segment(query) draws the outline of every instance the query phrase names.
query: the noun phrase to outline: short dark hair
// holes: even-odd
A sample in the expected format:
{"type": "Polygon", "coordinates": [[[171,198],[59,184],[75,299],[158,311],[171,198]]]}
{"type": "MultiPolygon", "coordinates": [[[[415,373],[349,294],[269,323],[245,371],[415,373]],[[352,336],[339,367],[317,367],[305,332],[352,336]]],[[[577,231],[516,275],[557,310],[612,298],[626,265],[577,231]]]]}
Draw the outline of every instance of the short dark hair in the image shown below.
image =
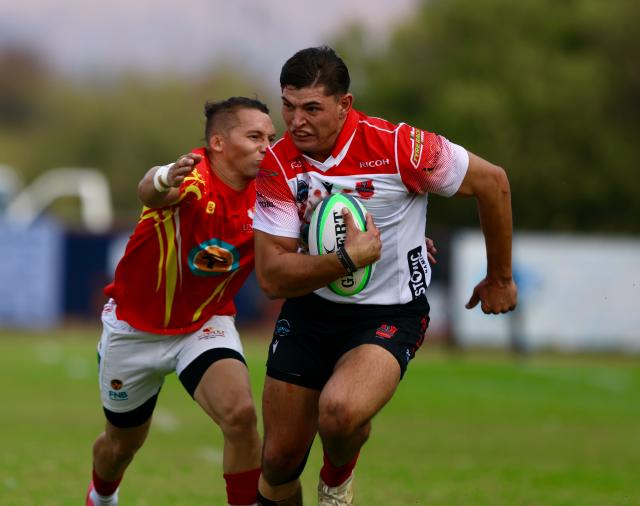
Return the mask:
{"type": "Polygon", "coordinates": [[[326,95],[341,95],[349,92],[350,80],[348,68],[344,62],[331,47],[325,46],[304,49],[299,51],[286,61],[282,68],[280,76],[281,90],[288,86],[298,89],[313,86],[324,86],[326,95]]]}
{"type": "Polygon", "coordinates": [[[269,114],[269,109],[264,103],[258,100],[240,96],[234,96],[225,100],[217,101],[206,101],[204,108],[204,113],[206,118],[205,133],[205,143],[209,140],[211,135],[217,130],[227,130],[232,127],[232,122],[235,118],[236,112],[240,109],[256,109],[266,114],[269,114]]]}

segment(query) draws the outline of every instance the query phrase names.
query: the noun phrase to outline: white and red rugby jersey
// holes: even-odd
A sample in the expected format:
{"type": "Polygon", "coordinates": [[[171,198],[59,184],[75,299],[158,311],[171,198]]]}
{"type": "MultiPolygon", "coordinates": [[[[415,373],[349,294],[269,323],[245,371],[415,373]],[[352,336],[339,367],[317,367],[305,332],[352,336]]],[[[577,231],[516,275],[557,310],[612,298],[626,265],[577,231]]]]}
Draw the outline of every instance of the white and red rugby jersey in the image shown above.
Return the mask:
{"type": "Polygon", "coordinates": [[[179,334],[195,331],[214,315],[234,315],[236,311],[233,299],[254,267],[254,253],[252,223],[255,207],[255,186],[253,181],[243,191],[236,191],[222,182],[212,170],[205,149],[193,150],[204,158],[182,182],[178,202],[166,207],[154,209],[144,208],[138,223],[127,244],[125,252],[116,269],[114,281],[105,288],[104,293],[116,300],[118,318],[143,331],[159,334],[179,334]]]}
{"type": "Polygon", "coordinates": [[[431,275],[426,253],[425,235],[428,192],[450,197],[457,192],[467,171],[469,158],[466,150],[441,136],[415,128],[403,123],[396,125],[382,119],[369,117],[359,111],[351,110],[330,157],[322,163],[312,159],[296,148],[288,133],[271,147],[266,156],[256,181],[257,199],[254,229],[273,235],[300,239],[301,251],[305,249],[305,235],[314,208],[327,194],[343,192],[358,198],[371,214],[380,231],[383,248],[370,282],[364,290],[354,296],[342,297],[323,287],[314,292],[326,299],[342,303],[394,304],[406,303],[425,294],[431,275]]]}

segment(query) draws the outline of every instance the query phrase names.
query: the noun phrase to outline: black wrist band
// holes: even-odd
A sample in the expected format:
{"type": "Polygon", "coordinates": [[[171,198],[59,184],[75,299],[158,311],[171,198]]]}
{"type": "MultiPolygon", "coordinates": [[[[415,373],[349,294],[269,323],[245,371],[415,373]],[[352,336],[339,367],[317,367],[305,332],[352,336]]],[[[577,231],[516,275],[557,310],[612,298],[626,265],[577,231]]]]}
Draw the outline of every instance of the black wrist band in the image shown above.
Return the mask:
{"type": "Polygon", "coordinates": [[[347,272],[348,274],[352,274],[358,270],[354,263],[347,253],[343,245],[342,245],[337,248],[336,253],[339,260],[347,272]]]}

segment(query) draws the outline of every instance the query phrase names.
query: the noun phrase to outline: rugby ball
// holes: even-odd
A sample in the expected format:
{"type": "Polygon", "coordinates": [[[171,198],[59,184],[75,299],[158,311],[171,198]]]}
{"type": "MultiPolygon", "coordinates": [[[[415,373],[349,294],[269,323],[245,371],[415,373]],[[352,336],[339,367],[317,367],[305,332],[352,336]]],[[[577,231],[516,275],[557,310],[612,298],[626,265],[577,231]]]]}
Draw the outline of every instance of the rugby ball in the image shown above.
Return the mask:
{"type": "MultiPolygon", "coordinates": [[[[356,228],[362,231],[366,230],[366,218],[367,210],[358,200],[350,195],[341,193],[329,195],[319,202],[312,215],[309,227],[308,243],[310,255],[323,255],[335,253],[337,248],[346,240],[346,226],[342,212],[343,207],[347,207],[353,217],[356,228]]],[[[372,276],[375,263],[358,269],[355,273],[339,278],[326,286],[337,295],[347,297],[352,296],[362,291],[368,284],[372,276]]]]}

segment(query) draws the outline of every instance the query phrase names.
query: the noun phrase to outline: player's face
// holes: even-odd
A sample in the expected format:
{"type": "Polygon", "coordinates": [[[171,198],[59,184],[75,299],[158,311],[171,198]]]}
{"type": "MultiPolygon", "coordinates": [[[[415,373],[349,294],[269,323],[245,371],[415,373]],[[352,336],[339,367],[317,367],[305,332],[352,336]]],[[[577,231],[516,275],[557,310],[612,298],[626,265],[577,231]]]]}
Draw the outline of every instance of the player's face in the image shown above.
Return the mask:
{"type": "Polygon", "coordinates": [[[241,109],[236,112],[236,124],[224,135],[224,148],[223,155],[226,162],[239,176],[245,179],[254,179],[265,156],[267,149],[275,138],[275,130],[270,116],[256,109],[241,109]]]}
{"type": "Polygon", "coordinates": [[[297,89],[292,87],[285,87],[282,91],[282,114],[288,131],[294,143],[298,149],[313,158],[323,161],[330,155],[351,106],[353,97],[348,93],[344,95],[326,95],[324,86],[314,86],[297,89]]]}

